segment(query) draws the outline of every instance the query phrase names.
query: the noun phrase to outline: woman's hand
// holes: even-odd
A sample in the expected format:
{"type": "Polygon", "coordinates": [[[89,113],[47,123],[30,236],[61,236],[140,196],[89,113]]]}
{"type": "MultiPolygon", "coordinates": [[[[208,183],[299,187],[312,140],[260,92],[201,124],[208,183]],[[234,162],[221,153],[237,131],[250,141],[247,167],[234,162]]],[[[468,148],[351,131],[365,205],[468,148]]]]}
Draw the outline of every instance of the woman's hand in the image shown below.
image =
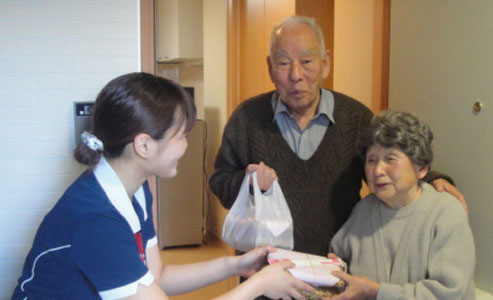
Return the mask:
{"type": "Polygon", "coordinates": [[[347,287],[345,291],[340,294],[330,298],[330,300],[351,300],[372,299],[376,298],[379,288],[379,283],[372,280],[364,276],[354,276],[342,271],[333,271],[332,274],[347,283],[347,287]]]}
{"type": "Polygon", "coordinates": [[[339,257],[334,253],[330,253],[326,256],[330,259],[338,259],[343,260],[339,257]]]}
{"type": "Polygon", "coordinates": [[[248,278],[254,274],[264,266],[267,264],[266,256],[270,252],[274,252],[277,250],[273,247],[269,246],[262,247],[256,248],[240,256],[235,257],[236,261],[233,274],[248,278]]]}
{"type": "Polygon", "coordinates": [[[241,256],[234,257],[230,264],[235,275],[250,276],[247,280],[225,294],[216,298],[216,300],[243,299],[254,299],[262,295],[275,299],[291,300],[292,299],[303,300],[307,299],[299,291],[305,291],[310,293],[314,293],[315,289],[307,284],[293,277],[286,269],[295,266],[291,261],[281,261],[260,269],[266,262],[265,257],[270,252],[276,251],[274,247],[267,246],[255,249],[241,256]]]}
{"type": "Polygon", "coordinates": [[[248,281],[252,281],[252,283],[258,285],[263,295],[273,299],[280,299],[287,300],[294,299],[303,300],[307,298],[300,293],[301,290],[311,293],[315,293],[315,289],[309,285],[293,277],[286,269],[296,266],[290,261],[281,261],[274,264],[267,266],[250,278],[248,281]]]}

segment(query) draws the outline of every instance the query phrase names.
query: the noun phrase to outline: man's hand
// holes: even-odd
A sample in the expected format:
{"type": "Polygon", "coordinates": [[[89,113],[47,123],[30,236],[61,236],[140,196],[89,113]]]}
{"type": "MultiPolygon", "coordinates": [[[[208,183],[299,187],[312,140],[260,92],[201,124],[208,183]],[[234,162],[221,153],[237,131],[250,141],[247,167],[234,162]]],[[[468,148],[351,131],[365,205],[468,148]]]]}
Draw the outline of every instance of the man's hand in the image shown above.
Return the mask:
{"type": "Polygon", "coordinates": [[[462,193],[459,192],[458,189],[446,180],[441,178],[440,178],[433,181],[432,184],[436,191],[441,192],[446,192],[450,194],[459,200],[459,201],[464,207],[467,213],[468,209],[467,204],[465,200],[465,198],[462,193]]]}
{"type": "MultiPolygon", "coordinates": [[[[271,168],[266,165],[262,162],[258,163],[260,164],[249,164],[246,169],[246,173],[258,171],[257,172],[257,178],[260,190],[266,191],[269,190],[275,180],[278,179],[277,175],[274,169],[271,168]]],[[[252,183],[254,182],[250,181],[250,185],[254,184],[252,183]]]]}

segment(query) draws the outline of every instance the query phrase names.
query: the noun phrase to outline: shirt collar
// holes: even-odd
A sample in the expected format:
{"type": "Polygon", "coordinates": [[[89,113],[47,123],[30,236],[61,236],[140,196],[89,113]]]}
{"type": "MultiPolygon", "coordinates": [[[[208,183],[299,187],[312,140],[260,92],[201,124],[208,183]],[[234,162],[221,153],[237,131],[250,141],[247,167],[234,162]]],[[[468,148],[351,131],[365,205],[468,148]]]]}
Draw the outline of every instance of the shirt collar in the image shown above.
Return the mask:
{"type": "MultiPolygon", "coordinates": [[[[314,119],[321,115],[326,115],[329,120],[335,125],[335,122],[333,117],[334,105],[334,97],[332,92],[328,90],[321,88],[321,96],[319,104],[315,116],[311,119],[314,119]]],[[[291,115],[285,103],[280,99],[280,95],[276,92],[272,96],[272,104],[274,112],[273,123],[279,113],[285,113],[291,115]]]]}
{"type": "MultiPolygon", "coordinates": [[[[94,175],[109,199],[111,203],[126,220],[134,233],[140,232],[141,228],[139,219],[123,185],[116,173],[103,156],[101,158],[94,171],[94,175]]],[[[137,191],[134,196],[141,207],[144,214],[144,220],[147,220],[147,215],[144,191],[142,185],[137,191]]]]}

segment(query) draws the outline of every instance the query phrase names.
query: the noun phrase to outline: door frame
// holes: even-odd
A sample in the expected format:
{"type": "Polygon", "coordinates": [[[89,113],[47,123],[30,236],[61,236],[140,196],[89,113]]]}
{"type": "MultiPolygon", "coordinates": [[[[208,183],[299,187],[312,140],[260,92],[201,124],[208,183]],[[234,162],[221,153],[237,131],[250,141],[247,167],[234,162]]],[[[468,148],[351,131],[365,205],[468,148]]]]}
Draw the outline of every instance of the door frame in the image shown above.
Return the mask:
{"type": "MultiPolygon", "coordinates": [[[[140,16],[141,26],[140,30],[141,36],[141,71],[155,75],[156,74],[155,41],[155,12],[156,14],[155,7],[156,5],[155,0],[140,0],[140,16]]],[[[149,186],[153,199],[152,205],[153,221],[156,232],[158,228],[157,185],[157,178],[154,176],[148,179],[149,186]]]]}
{"type": "Polygon", "coordinates": [[[155,53],[155,0],[140,0],[141,39],[141,71],[144,72],[154,74],[156,73],[155,69],[156,64],[155,53]]]}

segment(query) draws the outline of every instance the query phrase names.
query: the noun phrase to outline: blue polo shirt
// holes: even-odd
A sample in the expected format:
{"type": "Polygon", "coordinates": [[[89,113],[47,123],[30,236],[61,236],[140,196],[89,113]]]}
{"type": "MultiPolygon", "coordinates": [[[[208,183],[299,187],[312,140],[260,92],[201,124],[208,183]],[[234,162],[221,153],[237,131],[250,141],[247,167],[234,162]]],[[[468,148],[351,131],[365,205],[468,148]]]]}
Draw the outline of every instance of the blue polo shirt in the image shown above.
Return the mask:
{"type": "Polygon", "coordinates": [[[27,257],[19,283],[14,292],[12,300],[29,299],[85,299],[118,299],[135,294],[139,283],[148,286],[155,280],[145,263],[145,257],[140,256],[136,235],[141,235],[144,250],[157,244],[157,240],[152,220],[152,196],[146,182],[130,200],[120,180],[109,164],[102,158],[94,171],[86,170],[67,190],[51,211],[46,215],[37,232],[32,248],[27,257]]]}

